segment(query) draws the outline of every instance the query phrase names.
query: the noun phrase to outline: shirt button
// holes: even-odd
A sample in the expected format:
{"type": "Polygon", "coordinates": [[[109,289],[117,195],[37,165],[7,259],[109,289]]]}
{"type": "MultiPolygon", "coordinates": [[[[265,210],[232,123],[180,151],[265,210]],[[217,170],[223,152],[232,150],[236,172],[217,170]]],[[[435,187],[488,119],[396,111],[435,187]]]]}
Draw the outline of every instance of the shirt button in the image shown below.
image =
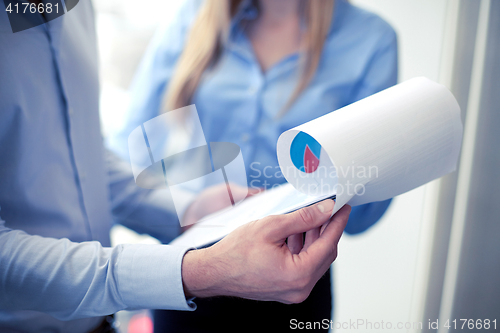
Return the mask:
{"type": "Polygon", "coordinates": [[[81,181],[85,181],[86,177],[86,173],[82,171],[81,173],[80,171],[80,179],[81,181]]]}
{"type": "Polygon", "coordinates": [[[248,133],[243,133],[241,136],[241,141],[244,142],[248,141],[250,137],[249,137],[248,133]]]}
{"type": "Polygon", "coordinates": [[[70,107],[69,106],[68,111],[69,115],[73,115],[74,113],[73,109],[70,107]]]}

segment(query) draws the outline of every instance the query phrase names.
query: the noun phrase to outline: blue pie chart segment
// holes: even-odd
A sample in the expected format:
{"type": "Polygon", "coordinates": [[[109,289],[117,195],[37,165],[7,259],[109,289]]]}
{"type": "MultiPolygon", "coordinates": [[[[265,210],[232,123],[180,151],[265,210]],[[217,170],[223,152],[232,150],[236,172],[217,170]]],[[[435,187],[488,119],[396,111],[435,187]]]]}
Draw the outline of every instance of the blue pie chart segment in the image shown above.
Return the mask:
{"type": "Polygon", "coordinates": [[[292,162],[295,167],[302,172],[308,173],[312,173],[316,171],[320,163],[321,153],[321,145],[312,137],[308,134],[304,132],[299,132],[294,138],[291,144],[290,149],[290,154],[292,162]]]}

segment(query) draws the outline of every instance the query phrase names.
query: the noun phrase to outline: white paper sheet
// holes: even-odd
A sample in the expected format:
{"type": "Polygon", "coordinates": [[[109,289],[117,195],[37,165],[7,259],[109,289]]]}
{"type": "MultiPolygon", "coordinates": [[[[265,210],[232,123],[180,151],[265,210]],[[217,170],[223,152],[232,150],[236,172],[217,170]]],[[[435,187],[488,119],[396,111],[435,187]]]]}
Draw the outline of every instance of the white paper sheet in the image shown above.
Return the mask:
{"type": "Polygon", "coordinates": [[[283,133],[278,140],[277,147],[278,160],[282,171],[288,182],[294,185],[298,190],[311,195],[326,194],[335,191],[337,198],[334,213],[347,203],[355,205],[385,200],[415,188],[455,170],[462,141],[462,128],[459,105],[452,94],[443,86],[423,77],[409,80],[283,133]],[[327,156],[321,156],[321,160],[328,159],[332,165],[328,172],[306,174],[297,170],[290,157],[290,148],[293,140],[299,132],[305,132],[318,142],[327,156]]]}
{"type": "Polygon", "coordinates": [[[455,170],[461,145],[462,129],[459,106],[452,94],[443,86],[424,77],[412,79],[285,132],[278,139],[277,148],[278,160],[282,171],[288,182],[294,186],[286,185],[245,200],[238,206],[199,222],[172,243],[200,247],[217,241],[241,225],[269,215],[285,213],[336,194],[334,213],[347,203],[356,205],[388,199],[415,188],[455,170]],[[303,151],[304,162],[309,155],[312,164],[297,168],[296,154],[293,163],[291,155],[292,144],[300,132],[306,133],[306,139],[299,148],[304,148],[304,142],[308,144],[308,152],[303,151]]]}

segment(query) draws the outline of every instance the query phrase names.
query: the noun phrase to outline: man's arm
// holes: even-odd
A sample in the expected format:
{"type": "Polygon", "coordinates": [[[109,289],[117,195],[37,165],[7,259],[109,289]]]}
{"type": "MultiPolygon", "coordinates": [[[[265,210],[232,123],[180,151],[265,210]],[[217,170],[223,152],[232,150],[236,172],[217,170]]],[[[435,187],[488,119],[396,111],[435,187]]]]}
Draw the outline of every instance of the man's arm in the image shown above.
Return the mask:
{"type": "Polygon", "coordinates": [[[344,208],[335,215],[321,234],[316,232],[329,218],[333,204],[327,201],[321,203],[323,212],[315,205],[287,215],[268,217],[239,228],[215,245],[207,249],[190,251],[185,255],[187,249],[164,245],[122,245],[112,248],[104,248],[97,242],[74,243],[66,239],[56,239],[29,235],[21,231],[9,229],[0,220],[0,309],[41,311],[63,320],[106,315],[124,309],[158,308],[165,309],[194,310],[194,305],[186,300],[185,296],[198,296],[229,295],[253,299],[281,301],[287,303],[299,302],[306,298],[314,284],[327,269],[336,256],[336,246],[348,218],[349,208],[344,208]],[[300,234],[306,230],[306,243],[298,253],[292,253],[286,245],[286,238],[293,234],[300,234]]]}
{"type": "MultiPolygon", "coordinates": [[[[130,163],[123,160],[110,151],[106,149],[106,163],[108,175],[109,189],[112,212],[115,221],[139,233],[146,233],[158,239],[163,243],[167,243],[179,235],[181,230],[176,210],[174,206],[170,192],[168,188],[155,190],[141,188],[135,183],[131,168],[130,163]]],[[[186,204],[186,208],[194,199],[194,194],[187,195],[186,204]]],[[[178,212],[182,216],[182,212],[178,212]]]]}
{"type": "MultiPolygon", "coordinates": [[[[166,244],[181,233],[181,224],[185,226],[192,225],[205,216],[225,208],[230,203],[227,199],[227,185],[224,183],[210,187],[199,193],[185,191],[184,200],[184,207],[174,207],[169,188],[153,190],[140,188],[136,184],[129,164],[121,159],[110,151],[106,151],[106,155],[112,212],[116,221],[140,233],[147,233],[166,244]],[[182,224],[178,219],[182,218],[182,224]]],[[[231,184],[233,198],[241,198],[259,193],[260,189],[253,189],[231,184]]]]}
{"type": "Polygon", "coordinates": [[[97,241],[76,243],[68,240],[30,235],[20,230],[8,229],[0,219],[0,310],[33,310],[47,313],[61,320],[66,320],[107,315],[124,309],[167,308],[186,310],[192,309],[191,304],[187,302],[182,291],[181,264],[186,248],[160,245],[120,245],[113,248],[104,247],[97,241]]]}

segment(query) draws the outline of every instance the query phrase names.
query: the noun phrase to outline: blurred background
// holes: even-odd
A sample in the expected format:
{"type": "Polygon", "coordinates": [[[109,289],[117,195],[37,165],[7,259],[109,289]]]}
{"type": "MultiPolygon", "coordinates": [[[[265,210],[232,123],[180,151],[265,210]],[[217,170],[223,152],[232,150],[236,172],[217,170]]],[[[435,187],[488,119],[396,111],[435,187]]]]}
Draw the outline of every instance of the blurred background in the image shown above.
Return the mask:
{"type": "MultiPolygon", "coordinates": [[[[470,331],[480,330],[477,320],[497,320],[500,326],[500,206],[496,200],[500,195],[500,177],[496,174],[500,168],[499,130],[500,124],[500,0],[350,0],[355,4],[378,14],[391,24],[398,34],[400,67],[399,82],[418,76],[425,76],[446,86],[453,92],[461,107],[465,132],[459,168],[456,172],[396,198],[381,221],[362,235],[343,237],[339,246],[339,257],[333,266],[335,279],[334,321],[341,326],[336,332],[385,331],[376,328],[376,323],[403,323],[404,329],[390,329],[395,332],[438,332],[429,325],[439,320],[439,332],[447,331],[443,323],[456,319],[461,326],[460,319],[472,319],[475,325],[466,327],[470,331]],[[373,329],[361,328],[354,329],[348,324],[359,320],[373,323],[373,329]]],[[[117,130],[128,103],[128,89],[138,64],[158,24],[171,18],[182,1],[166,0],[143,0],[141,6],[130,0],[94,0],[101,61],[101,118],[105,137],[117,130]]],[[[113,243],[155,243],[154,239],[134,233],[123,227],[114,227],[112,234],[113,243]]],[[[119,329],[127,333],[127,320],[133,315],[141,319],[146,312],[132,313],[123,312],[119,316],[125,324],[119,329]]],[[[129,332],[146,332],[149,324],[142,318],[129,332]]]]}

